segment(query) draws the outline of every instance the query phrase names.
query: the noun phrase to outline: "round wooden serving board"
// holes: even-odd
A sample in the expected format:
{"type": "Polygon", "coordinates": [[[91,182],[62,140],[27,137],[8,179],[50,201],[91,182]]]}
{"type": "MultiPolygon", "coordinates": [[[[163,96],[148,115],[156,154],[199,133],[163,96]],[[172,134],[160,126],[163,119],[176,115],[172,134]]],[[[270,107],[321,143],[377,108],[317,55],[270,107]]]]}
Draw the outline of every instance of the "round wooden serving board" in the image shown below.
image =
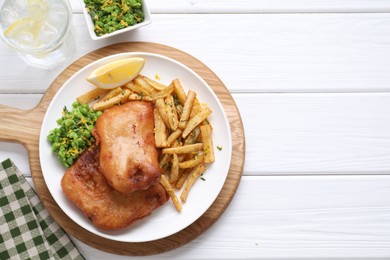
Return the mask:
{"type": "Polygon", "coordinates": [[[85,243],[100,250],[116,254],[131,255],[146,255],[157,254],[177,248],[191,241],[210,227],[222,214],[235,194],[241,178],[245,157],[245,140],[242,122],[238,109],[231,95],[220,79],[207,67],[197,59],[186,53],[168,46],[153,43],[139,42],[128,42],[108,46],[89,53],[73,63],[58,76],[47,90],[38,106],[30,110],[21,110],[0,105],[0,141],[9,141],[22,143],[28,151],[31,171],[36,191],[54,220],[68,233],[85,243]],[[107,56],[124,52],[145,52],[154,53],[166,56],[178,61],[190,68],[203,78],[213,90],[218,97],[223,106],[228,118],[232,134],[233,147],[232,152],[232,158],[228,176],[219,195],[210,208],[195,222],[183,230],[170,236],[157,240],[139,243],[128,243],[109,240],[96,235],[82,228],[68,217],[58,206],[51,195],[47,187],[42,174],[39,157],[39,139],[41,124],[48,106],[55,94],[72,75],[91,62],[107,56]]]}

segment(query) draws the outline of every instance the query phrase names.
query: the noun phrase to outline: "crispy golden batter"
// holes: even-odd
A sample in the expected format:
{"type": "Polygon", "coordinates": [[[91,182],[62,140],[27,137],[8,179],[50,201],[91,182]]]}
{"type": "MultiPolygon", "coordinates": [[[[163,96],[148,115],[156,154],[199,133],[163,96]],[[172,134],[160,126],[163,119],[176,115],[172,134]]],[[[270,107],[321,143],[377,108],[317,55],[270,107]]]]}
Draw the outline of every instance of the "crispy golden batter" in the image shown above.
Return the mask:
{"type": "Polygon", "coordinates": [[[153,210],[165,203],[169,199],[165,190],[160,184],[153,185],[149,188],[145,190],[136,191],[130,194],[124,194],[118,192],[109,186],[104,176],[99,170],[99,146],[93,146],[84,152],[68,170],[63,177],[61,183],[62,188],[66,196],[78,206],[89,219],[98,227],[105,230],[113,230],[126,227],[135,221],[151,214],[153,210]]]}
{"type": "Polygon", "coordinates": [[[138,190],[143,190],[159,182],[161,174],[158,159],[158,153],[155,147],[153,107],[150,102],[134,101],[118,106],[113,107],[105,111],[99,118],[96,123],[94,134],[101,149],[100,156],[100,164],[101,170],[110,185],[116,190],[123,193],[131,193],[138,190]]]}

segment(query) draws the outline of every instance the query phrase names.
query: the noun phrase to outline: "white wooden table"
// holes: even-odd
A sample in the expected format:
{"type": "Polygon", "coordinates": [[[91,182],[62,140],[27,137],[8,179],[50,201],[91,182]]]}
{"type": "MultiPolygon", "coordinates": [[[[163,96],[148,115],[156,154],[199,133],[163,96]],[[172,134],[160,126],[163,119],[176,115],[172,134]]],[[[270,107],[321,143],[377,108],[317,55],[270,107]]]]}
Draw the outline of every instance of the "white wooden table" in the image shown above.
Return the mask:
{"type": "MultiPolygon", "coordinates": [[[[141,259],[235,259],[244,258],[267,259],[349,259],[353,258],[374,259],[390,259],[390,0],[234,0],[146,0],[152,12],[153,23],[134,32],[108,40],[92,41],[88,35],[79,0],[71,0],[74,15],[73,30],[76,40],[76,49],[70,58],[56,69],[44,70],[28,67],[16,54],[0,42],[0,103],[26,109],[34,107],[50,84],[61,71],[78,58],[93,50],[114,43],[125,41],[146,41],[160,43],[180,49],[196,57],[212,69],[222,80],[231,92],[241,112],[246,134],[246,162],[241,183],[235,197],[226,211],[214,225],[194,241],[180,248],[163,254],[141,259]]],[[[0,142],[0,161],[10,157],[31,181],[27,153],[21,145],[0,142]]],[[[73,239],[87,259],[122,259],[126,257],[107,254],[73,239]]]]}

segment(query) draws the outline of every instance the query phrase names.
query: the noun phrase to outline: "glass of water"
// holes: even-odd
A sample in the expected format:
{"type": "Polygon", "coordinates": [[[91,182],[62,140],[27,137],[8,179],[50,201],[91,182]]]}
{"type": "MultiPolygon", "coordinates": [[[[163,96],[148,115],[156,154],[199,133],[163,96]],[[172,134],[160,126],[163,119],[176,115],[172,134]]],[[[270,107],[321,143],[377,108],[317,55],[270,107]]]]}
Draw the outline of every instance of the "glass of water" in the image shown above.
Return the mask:
{"type": "Polygon", "coordinates": [[[74,46],[74,42],[71,31],[72,11],[68,0],[5,0],[0,2],[0,37],[7,45],[16,50],[23,59],[31,66],[43,68],[52,68],[64,61],[74,46]]]}

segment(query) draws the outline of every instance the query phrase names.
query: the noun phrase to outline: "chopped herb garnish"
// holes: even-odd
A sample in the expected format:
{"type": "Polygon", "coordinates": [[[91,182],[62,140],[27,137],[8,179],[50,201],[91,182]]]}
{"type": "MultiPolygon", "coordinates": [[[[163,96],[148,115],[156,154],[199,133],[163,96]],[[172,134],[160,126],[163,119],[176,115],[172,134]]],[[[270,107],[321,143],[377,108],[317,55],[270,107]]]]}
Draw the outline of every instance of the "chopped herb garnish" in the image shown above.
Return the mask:
{"type": "Polygon", "coordinates": [[[200,179],[204,181],[207,180],[205,178],[201,177],[200,179]]]}
{"type": "Polygon", "coordinates": [[[222,150],[222,146],[217,146],[217,149],[221,151],[222,150]]]}
{"type": "Polygon", "coordinates": [[[175,105],[179,114],[181,115],[183,111],[183,108],[181,104],[176,105],[175,103],[175,105]]]}
{"type": "Polygon", "coordinates": [[[64,106],[63,109],[63,113],[61,114],[65,114],[68,113],[68,110],[66,106],[64,106]]]}
{"type": "Polygon", "coordinates": [[[181,102],[176,93],[174,94],[173,95],[174,105],[177,106],[181,105],[181,102]]]}

